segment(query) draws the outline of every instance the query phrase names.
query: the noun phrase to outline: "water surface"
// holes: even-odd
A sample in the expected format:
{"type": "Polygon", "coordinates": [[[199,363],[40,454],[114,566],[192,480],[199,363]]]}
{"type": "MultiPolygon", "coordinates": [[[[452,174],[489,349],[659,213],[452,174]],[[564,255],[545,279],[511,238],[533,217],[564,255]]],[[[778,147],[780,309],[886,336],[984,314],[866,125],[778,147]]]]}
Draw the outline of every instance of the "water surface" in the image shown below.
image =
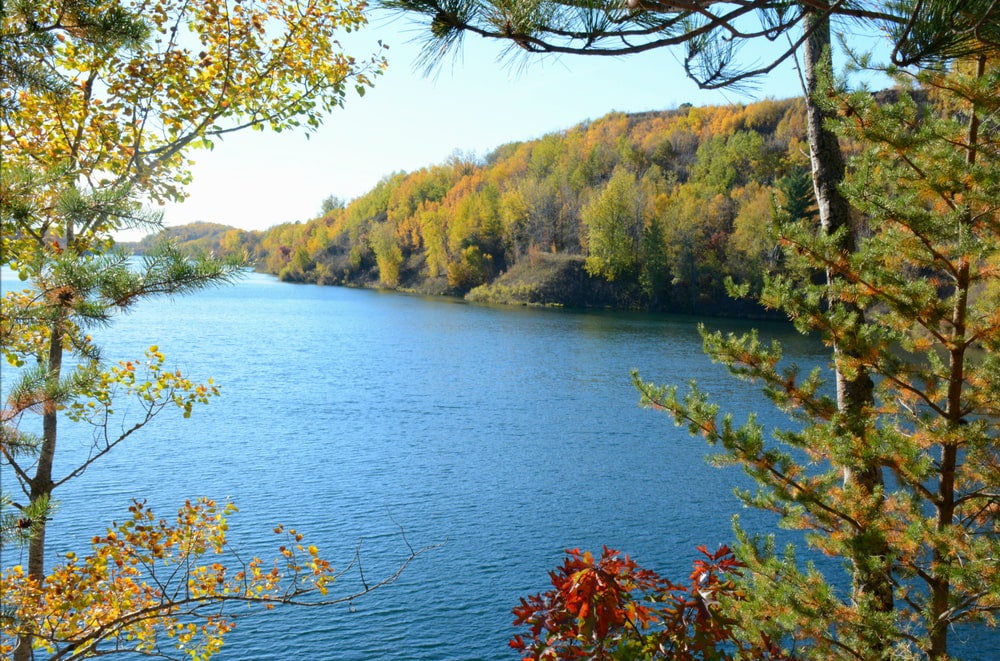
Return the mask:
{"type": "MultiPolygon", "coordinates": [[[[122,519],[131,498],[144,498],[163,516],[186,498],[201,496],[234,500],[242,511],[233,518],[233,539],[246,552],[267,549],[277,522],[300,529],[337,565],[348,562],[360,539],[366,577],[386,575],[412,546],[445,545],[418,558],[394,585],[351,605],[315,610],[283,610],[242,620],[219,659],[515,659],[505,643],[513,633],[511,609],[522,595],[547,589],[547,571],[559,564],[564,548],[618,547],[667,577],[686,578],[696,544],[713,547],[731,540],[731,515],[739,509],[731,489],[746,482],[738,470],[706,467],[706,447],[660,413],[639,408],[629,374],[636,367],[648,381],[683,384],[692,379],[740,418],[758,410],[766,427],[783,423],[751,386],[735,381],[703,356],[696,318],[477,306],[452,301],[350,289],[286,284],[252,273],[239,284],[184,297],[145,302],[109,328],[94,331],[108,358],[136,358],[153,342],[167,355],[167,363],[198,379],[215,378],[224,394],[186,420],[165,415],[57,494],[61,505],[49,534],[52,556],[81,548],[113,519],[122,519]]],[[[779,324],[768,324],[761,334],[781,339],[798,362],[810,365],[826,360],[823,347],[779,324]]],[[[86,434],[64,430],[59,468],[86,449],[86,434]]],[[[764,528],[771,522],[756,512],[743,512],[745,526],[764,528]]],[[[714,327],[739,331],[748,325],[704,319],[714,327]]]]}

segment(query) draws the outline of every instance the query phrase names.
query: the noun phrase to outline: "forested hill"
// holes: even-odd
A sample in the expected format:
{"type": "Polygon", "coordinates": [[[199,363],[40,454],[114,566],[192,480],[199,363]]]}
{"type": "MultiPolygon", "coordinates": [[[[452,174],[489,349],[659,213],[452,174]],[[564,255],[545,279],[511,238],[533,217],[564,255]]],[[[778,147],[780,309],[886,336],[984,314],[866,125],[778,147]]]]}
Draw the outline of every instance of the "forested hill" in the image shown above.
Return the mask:
{"type": "Polygon", "coordinates": [[[742,106],[692,107],[630,115],[615,113],[539,139],[503,145],[481,160],[454,157],[445,163],[387,177],[368,193],[307,223],[279,225],[261,234],[231,231],[224,237],[227,250],[242,246],[258,256],[260,268],[292,281],[371,286],[466,296],[475,301],[644,308],[711,313],[751,313],[726,297],[725,277],[752,283],[777,266],[777,249],[769,228],[775,212],[801,216],[811,213],[812,186],[808,171],[804,105],[799,101],[766,101],[742,106]]]}
{"type": "Polygon", "coordinates": [[[252,245],[259,239],[260,233],[255,237],[229,226],[211,222],[196,222],[180,226],[167,228],[157,234],[148,235],[137,242],[120,242],[121,246],[137,254],[143,254],[150,251],[163,239],[170,239],[186,253],[193,254],[217,255],[238,250],[245,246],[252,245]]]}

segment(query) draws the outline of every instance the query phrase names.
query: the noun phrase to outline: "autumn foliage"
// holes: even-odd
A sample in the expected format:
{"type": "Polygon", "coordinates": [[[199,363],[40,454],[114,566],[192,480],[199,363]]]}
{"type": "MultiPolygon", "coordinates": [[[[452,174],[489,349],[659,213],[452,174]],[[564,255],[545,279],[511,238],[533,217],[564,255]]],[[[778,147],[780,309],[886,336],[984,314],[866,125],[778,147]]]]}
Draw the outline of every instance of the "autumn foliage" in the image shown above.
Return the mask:
{"type": "Polygon", "coordinates": [[[731,623],[720,604],[742,598],[737,582],[743,566],[726,545],[713,552],[699,545],[701,557],[694,561],[688,585],[674,583],[639,565],[627,555],[605,546],[599,559],[588,551],[568,550],[562,565],[550,574],[553,590],[521,599],[520,605],[513,609],[515,626],[528,627],[527,635],[516,635],[509,645],[521,653],[524,659],[637,659],[664,658],[686,660],[731,658],[737,651],[753,654],[756,658],[785,659],[765,639],[756,644],[734,639],[731,623]]]}
{"type": "MultiPolygon", "coordinates": [[[[789,203],[788,186],[804,168],[805,112],[801,101],[789,100],[703,108],[690,107],[630,115],[614,113],[541,138],[503,145],[481,158],[454,156],[444,163],[388,176],[364,195],[309,222],[279,225],[246,240],[240,247],[249,248],[264,269],[290,281],[428,289],[436,292],[467,293],[486,301],[502,287],[514,285],[517,271],[537,269],[542,257],[577,258],[597,287],[617,290],[635,305],[693,310],[728,301],[723,283],[728,276],[740,281],[760,281],[760,273],[775,266],[772,258],[777,244],[769,229],[773,209],[789,203]]],[[[528,291],[519,297],[530,302],[567,302],[550,293],[528,291]]]]}
{"type": "MultiPolygon", "coordinates": [[[[228,517],[237,511],[232,503],[222,504],[206,499],[185,502],[174,520],[158,519],[144,502],[134,501],[128,519],[93,538],[90,553],[82,557],[70,552],[41,582],[28,575],[20,564],[4,570],[0,584],[4,605],[0,653],[10,654],[20,637],[30,634],[38,658],[77,659],[115,651],[160,655],[169,644],[191,659],[208,659],[222,647],[224,635],[235,627],[237,617],[253,605],[269,609],[281,604],[326,605],[348,601],[360,595],[329,596],[330,587],[340,575],[313,545],[306,545],[300,532],[279,526],[273,530],[280,539],[274,559],[242,558],[228,539],[228,517]]],[[[364,585],[360,594],[393,581],[398,572],[374,585],[364,585]]]]}

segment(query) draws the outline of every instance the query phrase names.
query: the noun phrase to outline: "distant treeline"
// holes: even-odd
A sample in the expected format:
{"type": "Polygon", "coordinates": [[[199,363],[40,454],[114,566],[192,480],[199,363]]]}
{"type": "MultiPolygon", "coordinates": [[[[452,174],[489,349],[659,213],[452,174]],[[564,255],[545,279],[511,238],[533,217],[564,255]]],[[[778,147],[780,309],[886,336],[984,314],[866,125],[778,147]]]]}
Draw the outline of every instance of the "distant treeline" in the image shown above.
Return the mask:
{"type": "Polygon", "coordinates": [[[781,268],[771,226],[776,215],[799,217],[813,214],[803,102],[769,100],[746,105],[711,107],[684,106],[676,110],[635,114],[615,113],[539,139],[503,145],[482,159],[453,156],[446,163],[388,176],[367,193],[345,205],[328,201],[324,215],[308,222],[276,226],[262,233],[223,228],[193,238],[203,252],[249,252],[262,269],[290,281],[381,287],[467,296],[475,300],[517,303],[611,306],[716,313],[736,310],[725,292],[725,279],[756,284],[764,272],[781,268]]]}
{"type": "Polygon", "coordinates": [[[120,246],[137,254],[143,254],[150,251],[160,242],[166,239],[172,241],[184,252],[191,255],[228,256],[245,253],[252,259],[258,258],[256,247],[264,233],[244,231],[222,224],[207,222],[196,222],[167,228],[156,234],[151,234],[136,242],[119,242],[120,246]]]}

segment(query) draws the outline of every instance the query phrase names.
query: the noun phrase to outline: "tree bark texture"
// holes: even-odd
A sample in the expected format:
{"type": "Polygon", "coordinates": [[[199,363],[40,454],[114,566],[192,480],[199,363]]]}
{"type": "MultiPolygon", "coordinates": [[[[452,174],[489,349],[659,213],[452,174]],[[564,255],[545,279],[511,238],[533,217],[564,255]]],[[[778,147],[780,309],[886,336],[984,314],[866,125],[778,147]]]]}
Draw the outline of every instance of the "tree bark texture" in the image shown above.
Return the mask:
{"type": "MultiPolygon", "coordinates": [[[[815,100],[826,91],[820,88],[825,83],[832,86],[832,66],[830,58],[831,32],[828,18],[819,12],[807,12],[803,28],[810,33],[805,44],[803,56],[807,93],[807,126],[814,188],[821,225],[824,232],[831,234],[845,227],[839,247],[844,255],[853,252],[858,242],[857,229],[851,221],[851,206],[839,187],[845,176],[845,164],[838,137],[824,125],[830,116],[815,100]]],[[[879,612],[890,612],[894,607],[891,569],[887,564],[889,548],[882,534],[862,529],[856,531],[860,553],[854,559],[856,597],[867,596],[879,612]]],[[[874,384],[867,370],[862,368],[850,379],[839,368],[836,373],[836,386],[838,406],[845,433],[862,439],[865,432],[865,415],[874,403],[874,384]]],[[[845,483],[852,483],[868,499],[881,492],[884,485],[882,467],[877,464],[864,465],[859,462],[856,466],[844,466],[845,483]]],[[[835,357],[839,357],[849,348],[834,340],[835,357]]],[[[838,276],[828,268],[827,281],[832,284],[838,276]]],[[[849,310],[863,319],[864,310],[849,310]]],[[[874,506],[881,509],[881,497],[874,506]]]]}

